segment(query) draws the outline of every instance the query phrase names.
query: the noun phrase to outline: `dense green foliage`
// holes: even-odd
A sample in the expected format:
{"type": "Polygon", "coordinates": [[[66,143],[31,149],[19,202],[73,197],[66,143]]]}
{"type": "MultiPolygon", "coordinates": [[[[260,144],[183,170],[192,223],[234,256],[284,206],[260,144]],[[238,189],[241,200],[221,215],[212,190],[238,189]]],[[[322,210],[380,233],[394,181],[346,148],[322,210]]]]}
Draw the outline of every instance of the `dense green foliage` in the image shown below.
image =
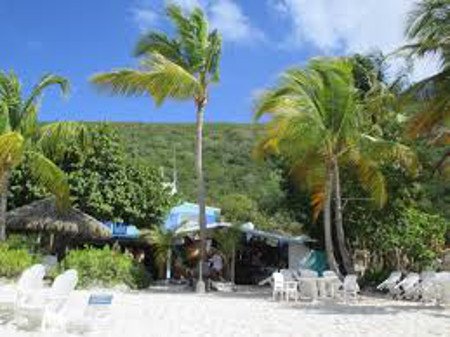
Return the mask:
{"type": "MultiPolygon", "coordinates": [[[[173,204],[173,199],[163,184],[159,172],[150,165],[139,165],[128,158],[121,144],[115,131],[104,125],[100,125],[89,132],[89,146],[86,148],[73,144],[67,146],[57,164],[67,173],[73,203],[85,212],[100,220],[109,221],[121,221],[141,227],[148,227],[161,222],[167,210],[173,204]]],[[[29,166],[25,163],[12,173],[10,192],[11,205],[18,207],[44,195],[44,191],[37,187],[29,171],[29,166]]]]}
{"type": "Polygon", "coordinates": [[[34,260],[33,258],[27,250],[23,248],[18,248],[14,245],[13,246],[6,242],[0,244],[0,277],[14,278],[19,276],[24,270],[33,264],[34,260]]]}
{"type": "Polygon", "coordinates": [[[78,284],[81,287],[86,287],[94,285],[111,286],[119,284],[125,284],[134,289],[146,288],[150,282],[150,276],[146,271],[142,265],[135,262],[132,256],[126,253],[121,253],[106,246],[102,249],[98,249],[87,247],[80,250],[71,250],[60,264],[60,269],[64,270],[69,269],[73,269],[77,270],[79,279],[78,284]]]}

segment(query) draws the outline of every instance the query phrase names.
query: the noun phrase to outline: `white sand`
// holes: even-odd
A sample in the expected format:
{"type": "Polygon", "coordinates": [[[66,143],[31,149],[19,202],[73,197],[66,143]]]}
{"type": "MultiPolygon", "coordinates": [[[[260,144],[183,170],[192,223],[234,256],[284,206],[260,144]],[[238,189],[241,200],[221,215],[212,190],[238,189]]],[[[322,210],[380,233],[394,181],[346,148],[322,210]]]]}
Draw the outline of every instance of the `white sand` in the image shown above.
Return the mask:
{"type": "MultiPolygon", "coordinates": [[[[115,293],[113,308],[114,323],[109,337],[170,337],[174,336],[199,337],[213,336],[222,337],[240,336],[251,337],[261,336],[270,337],[306,337],[399,336],[409,337],[450,336],[450,309],[427,307],[414,303],[398,302],[363,297],[360,302],[349,305],[338,303],[295,303],[272,302],[268,294],[243,293],[235,294],[216,294],[199,295],[188,293],[141,292],[137,293],[115,293]]],[[[77,336],[73,334],[44,334],[36,331],[32,332],[19,330],[12,324],[0,325],[0,337],[77,336]]],[[[85,303],[88,293],[78,290],[71,299],[68,315],[73,318],[78,314],[76,309],[85,303]]]]}

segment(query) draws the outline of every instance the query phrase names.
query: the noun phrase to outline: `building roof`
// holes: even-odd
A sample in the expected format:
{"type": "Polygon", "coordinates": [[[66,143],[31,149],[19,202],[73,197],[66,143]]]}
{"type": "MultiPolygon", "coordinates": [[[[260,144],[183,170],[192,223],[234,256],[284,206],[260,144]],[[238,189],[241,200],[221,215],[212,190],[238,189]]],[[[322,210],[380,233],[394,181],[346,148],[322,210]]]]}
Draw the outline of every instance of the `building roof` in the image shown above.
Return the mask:
{"type": "Polygon", "coordinates": [[[87,237],[102,238],[106,238],[111,236],[111,232],[101,222],[77,209],[72,207],[62,213],[58,211],[55,204],[55,200],[52,196],[9,211],[6,215],[6,223],[7,229],[14,230],[46,231],[51,232],[63,232],[87,237]]]}

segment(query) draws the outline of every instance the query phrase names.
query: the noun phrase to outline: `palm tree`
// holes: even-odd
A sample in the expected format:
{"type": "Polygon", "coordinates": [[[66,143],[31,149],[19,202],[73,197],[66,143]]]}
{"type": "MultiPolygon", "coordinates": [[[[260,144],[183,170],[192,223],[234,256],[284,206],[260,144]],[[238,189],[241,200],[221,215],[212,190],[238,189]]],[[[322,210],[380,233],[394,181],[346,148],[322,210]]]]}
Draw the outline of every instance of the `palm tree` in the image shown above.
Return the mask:
{"type": "Polygon", "coordinates": [[[83,127],[76,123],[52,123],[41,127],[38,122],[38,106],[37,102],[44,90],[52,86],[58,86],[65,95],[69,90],[69,83],[65,78],[50,74],[43,76],[37,84],[33,87],[29,96],[23,97],[22,88],[18,78],[14,73],[8,73],[0,72],[0,199],[0,240],[5,240],[5,219],[7,207],[7,196],[10,172],[13,168],[24,160],[28,161],[31,166],[34,178],[56,196],[58,209],[62,211],[70,204],[68,183],[65,174],[48,158],[49,154],[57,155],[60,141],[78,134],[83,127]]]}
{"type": "Polygon", "coordinates": [[[416,164],[415,157],[408,148],[400,144],[385,141],[372,135],[365,133],[373,123],[368,116],[364,102],[355,87],[352,63],[349,59],[320,58],[311,60],[304,69],[294,68],[283,73],[279,85],[263,93],[257,101],[255,116],[257,120],[266,114],[272,117],[266,126],[266,136],[257,147],[257,153],[264,155],[271,154],[280,155],[288,161],[294,178],[306,184],[312,192],[312,203],[315,219],[323,209],[324,219],[324,238],[330,268],[339,271],[333,247],[331,219],[332,215],[332,200],[334,195],[335,228],[337,245],[345,273],[353,272],[353,264],[346,244],[343,224],[340,171],[341,166],[350,165],[355,168],[362,186],[381,208],[387,200],[385,180],[380,170],[380,164],[389,160],[398,159],[407,167],[415,168],[416,164]]]}
{"type": "Polygon", "coordinates": [[[174,241],[176,237],[174,232],[163,228],[158,226],[156,226],[151,229],[143,233],[143,237],[151,244],[154,250],[154,257],[159,271],[162,276],[165,269],[166,272],[166,281],[170,278],[171,263],[174,241]]]}
{"type": "Polygon", "coordinates": [[[205,203],[205,188],[203,170],[202,150],[203,144],[203,127],[205,110],[208,100],[209,85],[219,81],[219,64],[221,52],[221,38],[217,30],[210,31],[208,22],[201,8],[196,8],[186,15],[179,6],[169,5],[166,13],[176,29],[174,38],[162,32],[151,32],[142,37],[139,41],[136,48],[136,56],[142,57],[140,69],[123,69],[96,75],[92,78],[92,82],[101,87],[106,88],[117,94],[130,95],[150,95],[158,106],[170,98],[176,100],[193,100],[196,107],[196,168],[198,188],[199,219],[201,246],[201,257],[199,265],[199,280],[197,286],[198,292],[203,292],[205,287],[202,277],[202,262],[205,257],[205,238],[206,226],[205,203]]]}
{"type": "MultiPolygon", "coordinates": [[[[424,0],[417,3],[409,15],[406,34],[411,43],[401,48],[410,52],[409,56],[422,57],[428,55],[435,55],[440,59],[441,67],[440,72],[413,85],[404,95],[419,110],[410,120],[408,132],[412,137],[427,136],[432,136],[434,144],[450,145],[450,131],[448,127],[450,120],[450,97],[449,93],[450,83],[450,0],[424,0]]],[[[446,158],[450,158],[450,150],[447,150],[438,164],[437,168],[445,162],[446,158]]]]}
{"type": "Polygon", "coordinates": [[[228,268],[228,274],[230,278],[230,282],[234,285],[235,281],[235,264],[236,252],[240,245],[240,241],[242,238],[242,231],[235,225],[231,226],[231,227],[223,229],[214,233],[214,238],[218,245],[219,250],[224,254],[228,268]]]}

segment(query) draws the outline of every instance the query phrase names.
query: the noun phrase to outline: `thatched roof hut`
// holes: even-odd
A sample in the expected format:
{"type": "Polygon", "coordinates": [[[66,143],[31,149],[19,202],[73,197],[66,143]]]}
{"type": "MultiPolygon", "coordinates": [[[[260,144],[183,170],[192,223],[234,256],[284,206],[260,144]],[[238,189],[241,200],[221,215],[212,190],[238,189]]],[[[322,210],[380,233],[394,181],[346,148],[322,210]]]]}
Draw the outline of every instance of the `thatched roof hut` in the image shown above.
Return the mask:
{"type": "Polygon", "coordinates": [[[100,222],[94,218],[72,207],[62,214],[57,210],[54,198],[50,197],[32,203],[9,211],[6,216],[6,226],[8,230],[15,231],[22,231],[26,230],[33,231],[42,231],[54,233],[60,232],[66,234],[77,235],[90,238],[107,238],[111,236],[110,231],[100,222]]]}

